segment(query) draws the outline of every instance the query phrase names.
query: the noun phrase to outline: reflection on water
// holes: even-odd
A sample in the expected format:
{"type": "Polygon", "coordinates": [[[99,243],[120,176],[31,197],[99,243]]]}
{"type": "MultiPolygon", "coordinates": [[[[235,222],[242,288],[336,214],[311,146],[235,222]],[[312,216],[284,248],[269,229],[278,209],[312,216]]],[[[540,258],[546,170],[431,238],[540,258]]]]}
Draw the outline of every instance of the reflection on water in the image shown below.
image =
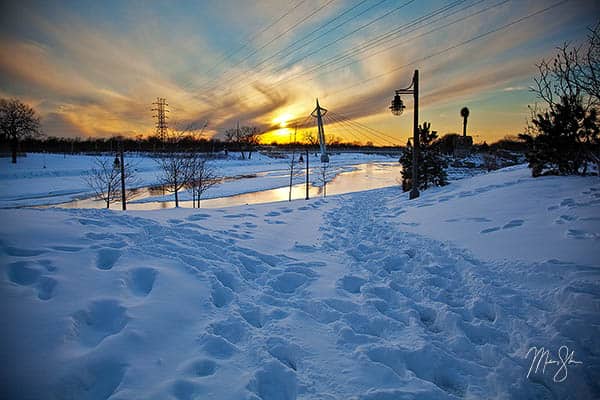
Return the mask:
{"type": "MultiPolygon", "coordinates": [[[[327,196],[341,194],[398,185],[397,181],[400,177],[400,166],[396,161],[387,163],[369,163],[356,165],[354,171],[340,173],[331,181],[327,185],[327,196]]],[[[201,200],[201,208],[217,208],[250,204],[268,203],[288,200],[289,192],[289,186],[279,188],[248,193],[225,197],[201,200]]],[[[131,210],[149,210],[171,208],[175,206],[174,201],[156,202],[128,203],[127,208],[131,210]]],[[[105,208],[105,202],[92,199],[84,199],[56,205],[52,207],[75,208],[105,208]]],[[[158,186],[132,190],[132,195],[135,199],[139,199],[168,194],[162,187],[158,186]]],[[[292,187],[292,199],[304,199],[306,195],[305,184],[297,184],[292,187]]],[[[309,194],[310,198],[322,196],[323,187],[309,186],[309,194]]],[[[192,201],[180,201],[180,207],[192,207],[192,201]]],[[[115,203],[112,207],[120,210],[120,203],[115,203]]],[[[312,174],[319,173],[315,169],[312,174]]]]}

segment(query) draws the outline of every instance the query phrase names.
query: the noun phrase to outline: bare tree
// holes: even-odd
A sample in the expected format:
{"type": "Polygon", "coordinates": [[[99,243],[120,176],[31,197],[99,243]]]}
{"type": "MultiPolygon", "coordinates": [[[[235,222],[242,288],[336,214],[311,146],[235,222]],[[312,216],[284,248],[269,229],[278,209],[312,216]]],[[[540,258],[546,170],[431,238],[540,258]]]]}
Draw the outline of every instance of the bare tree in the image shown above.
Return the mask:
{"type": "Polygon", "coordinates": [[[236,149],[241,153],[242,159],[245,159],[245,154],[242,145],[243,139],[239,125],[235,128],[226,129],[225,133],[226,141],[234,145],[236,149]]]}
{"type": "Polygon", "coordinates": [[[326,197],[328,180],[331,178],[330,167],[329,163],[321,163],[321,165],[319,171],[318,179],[319,181],[322,185],[322,191],[323,197],[326,197]]]}
{"type": "Polygon", "coordinates": [[[596,107],[600,106],[600,20],[594,28],[590,28],[587,39],[587,43],[584,47],[583,53],[579,63],[577,74],[579,75],[578,84],[581,90],[595,100],[594,104],[596,107]]]}
{"type": "Polygon", "coordinates": [[[192,199],[193,207],[200,208],[200,202],[203,194],[210,188],[218,183],[218,179],[214,170],[208,163],[208,162],[197,155],[195,155],[190,167],[192,167],[190,184],[192,191],[192,199]]]}
{"type": "Polygon", "coordinates": [[[310,146],[317,146],[319,145],[319,141],[315,134],[311,131],[305,131],[303,134],[303,140],[310,146]]]}
{"type": "Polygon", "coordinates": [[[590,28],[586,42],[579,44],[565,43],[557,49],[557,53],[553,59],[543,60],[537,65],[538,75],[534,80],[534,85],[530,89],[545,105],[538,111],[537,106],[532,111],[531,123],[527,127],[525,133],[519,136],[531,147],[527,157],[534,175],[555,171],[580,173],[578,165],[582,165],[585,174],[588,161],[596,163],[600,170],[600,146],[598,132],[598,117],[600,105],[600,21],[594,28],[590,28]],[[554,168],[555,165],[572,165],[568,168],[554,168]],[[567,146],[573,150],[567,152],[567,146]]]}
{"type": "Polygon", "coordinates": [[[177,194],[191,182],[192,178],[194,158],[192,155],[182,152],[171,152],[169,153],[161,154],[156,160],[159,167],[160,173],[158,178],[159,182],[164,188],[168,192],[174,193],[175,199],[175,207],[179,207],[179,198],[177,194]]]}
{"type": "MultiPolygon", "coordinates": [[[[105,202],[107,209],[110,208],[110,204],[121,199],[121,188],[120,184],[121,174],[120,161],[116,157],[114,161],[109,158],[100,157],[96,157],[94,161],[94,165],[84,179],[93,192],[94,197],[105,202]]],[[[137,179],[135,173],[135,168],[127,162],[124,167],[126,186],[133,186],[137,184],[137,179]]]]}
{"type": "Polygon", "coordinates": [[[246,150],[248,154],[248,159],[251,159],[252,152],[259,143],[259,138],[260,136],[258,128],[253,126],[244,126],[240,127],[239,125],[235,128],[226,129],[225,133],[226,141],[234,145],[236,149],[240,152],[242,159],[246,159],[246,150]]]}
{"type": "Polygon", "coordinates": [[[251,159],[252,152],[259,143],[259,139],[260,137],[258,128],[254,126],[244,126],[239,129],[240,130],[241,140],[248,154],[248,159],[251,159]]]}
{"type": "Polygon", "coordinates": [[[22,139],[29,137],[33,137],[41,135],[40,130],[40,121],[34,109],[26,104],[17,99],[0,99],[0,134],[4,140],[10,141],[13,165],[17,162],[17,154],[18,142],[22,139]]]}
{"type": "Polygon", "coordinates": [[[529,89],[540,99],[544,102],[550,111],[555,112],[557,104],[561,104],[562,98],[566,97],[580,101],[585,107],[586,111],[600,106],[600,21],[595,27],[590,29],[586,42],[578,45],[567,42],[558,47],[556,56],[552,59],[544,59],[536,65],[538,70],[538,75],[534,80],[534,86],[529,89]]]}

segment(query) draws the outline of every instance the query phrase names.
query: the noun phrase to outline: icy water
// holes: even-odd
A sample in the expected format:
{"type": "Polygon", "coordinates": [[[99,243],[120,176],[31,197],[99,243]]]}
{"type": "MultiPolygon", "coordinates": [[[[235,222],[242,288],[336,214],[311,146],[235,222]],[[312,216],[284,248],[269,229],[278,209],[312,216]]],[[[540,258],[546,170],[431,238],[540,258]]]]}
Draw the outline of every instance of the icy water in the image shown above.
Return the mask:
{"type": "MultiPolygon", "coordinates": [[[[387,162],[383,163],[369,163],[354,165],[355,170],[338,174],[334,179],[327,183],[326,190],[326,196],[369,190],[397,185],[400,177],[400,165],[396,162],[387,162]]],[[[287,201],[289,194],[289,186],[279,188],[257,191],[230,196],[201,200],[201,208],[217,208],[253,204],[287,201]]],[[[126,205],[129,210],[151,210],[175,207],[174,201],[157,201],[131,202],[126,205]]],[[[92,198],[88,198],[50,206],[65,208],[105,208],[105,203],[92,198]]],[[[165,194],[161,188],[154,188],[148,187],[135,190],[135,201],[165,194]]],[[[292,186],[292,199],[303,199],[306,195],[305,183],[292,186]]],[[[323,196],[323,188],[311,185],[308,190],[310,198],[323,196]]],[[[192,201],[179,201],[180,207],[192,207],[192,201]]],[[[114,204],[113,208],[119,208],[119,204],[114,204]]]]}

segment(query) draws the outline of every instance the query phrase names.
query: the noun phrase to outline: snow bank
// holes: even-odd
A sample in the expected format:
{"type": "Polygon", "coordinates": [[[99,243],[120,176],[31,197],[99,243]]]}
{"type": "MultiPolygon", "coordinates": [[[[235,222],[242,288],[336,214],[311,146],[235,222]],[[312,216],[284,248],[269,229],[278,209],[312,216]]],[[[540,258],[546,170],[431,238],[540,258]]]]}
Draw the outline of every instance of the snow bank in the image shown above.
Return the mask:
{"type": "MultiPolygon", "coordinates": [[[[0,158],[0,208],[18,207],[62,203],[72,200],[89,197],[93,195],[84,178],[93,167],[96,156],[30,153],[25,158],[19,158],[17,164],[11,164],[9,158],[0,158]]],[[[240,160],[233,153],[229,159],[212,160],[211,164],[218,176],[225,177],[260,174],[252,183],[255,191],[286,186],[289,181],[287,159],[271,158],[260,153],[253,153],[251,160],[240,160]]],[[[158,181],[159,172],[157,164],[151,156],[137,154],[127,154],[126,160],[134,166],[139,183],[139,187],[155,185],[158,181]]],[[[337,174],[347,166],[373,161],[391,161],[387,156],[356,153],[340,153],[331,159],[337,174]]],[[[230,196],[247,191],[247,185],[240,185],[230,181],[222,185],[215,186],[206,193],[206,197],[230,196]]],[[[311,152],[311,165],[318,165],[318,159],[311,152]]],[[[182,199],[191,199],[191,193],[182,192],[182,199]]],[[[147,201],[165,200],[157,197],[147,201]]],[[[105,156],[112,160],[113,156],[105,156]]]]}
{"type": "Polygon", "coordinates": [[[518,167],[460,181],[445,188],[424,192],[419,200],[409,202],[395,187],[314,200],[210,210],[177,209],[127,213],[102,210],[0,210],[0,256],[2,260],[0,354],[3,365],[0,392],[3,398],[94,399],[330,399],[595,398],[600,392],[600,259],[598,252],[600,184],[596,178],[529,178],[525,169],[518,167]],[[555,360],[560,346],[568,346],[578,364],[570,364],[565,382],[553,381],[558,366],[551,364],[527,377],[532,358],[526,354],[532,346],[547,348],[555,360]]]}

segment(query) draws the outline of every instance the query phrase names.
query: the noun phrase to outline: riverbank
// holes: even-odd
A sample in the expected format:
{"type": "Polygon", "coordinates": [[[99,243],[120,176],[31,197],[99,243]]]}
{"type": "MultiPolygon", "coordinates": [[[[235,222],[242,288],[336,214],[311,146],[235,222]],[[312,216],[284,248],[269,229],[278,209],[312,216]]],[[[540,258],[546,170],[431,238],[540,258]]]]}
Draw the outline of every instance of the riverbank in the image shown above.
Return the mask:
{"type": "MultiPolygon", "coordinates": [[[[34,153],[19,159],[16,165],[10,164],[10,159],[0,158],[0,208],[20,207],[57,204],[91,197],[92,193],[84,178],[93,166],[96,156],[49,154],[34,153]]],[[[231,196],[247,192],[271,189],[285,186],[289,183],[288,158],[272,158],[259,153],[253,154],[252,160],[241,160],[234,154],[230,153],[230,158],[210,161],[218,177],[231,178],[258,175],[247,184],[237,184],[235,179],[231,179],[210,189],[205,195],[206,198],[213,197],[231,196]]],[[[329,174],[337,174],[351,169],[353,165],[369,162],[392,162],[397,160],[388,156],[357,153],[342,153],[333,157],[329,174]]],[[[160,171],[156,162],[151,156],[131,154],[127,158],[135,167],[139,188],[156,185],[160,171]]],[[[319,158],[311,152],[310,159],[312,182],[318,184],[319,158]]],[[[180,195],[185,199],[188,194],[184,192],[180,195]]],[[[296,183],[301,182],[301,177],[296,177],[296,183]]],[[[164,198],[151,201],[168,200],[164,198]]]]}

